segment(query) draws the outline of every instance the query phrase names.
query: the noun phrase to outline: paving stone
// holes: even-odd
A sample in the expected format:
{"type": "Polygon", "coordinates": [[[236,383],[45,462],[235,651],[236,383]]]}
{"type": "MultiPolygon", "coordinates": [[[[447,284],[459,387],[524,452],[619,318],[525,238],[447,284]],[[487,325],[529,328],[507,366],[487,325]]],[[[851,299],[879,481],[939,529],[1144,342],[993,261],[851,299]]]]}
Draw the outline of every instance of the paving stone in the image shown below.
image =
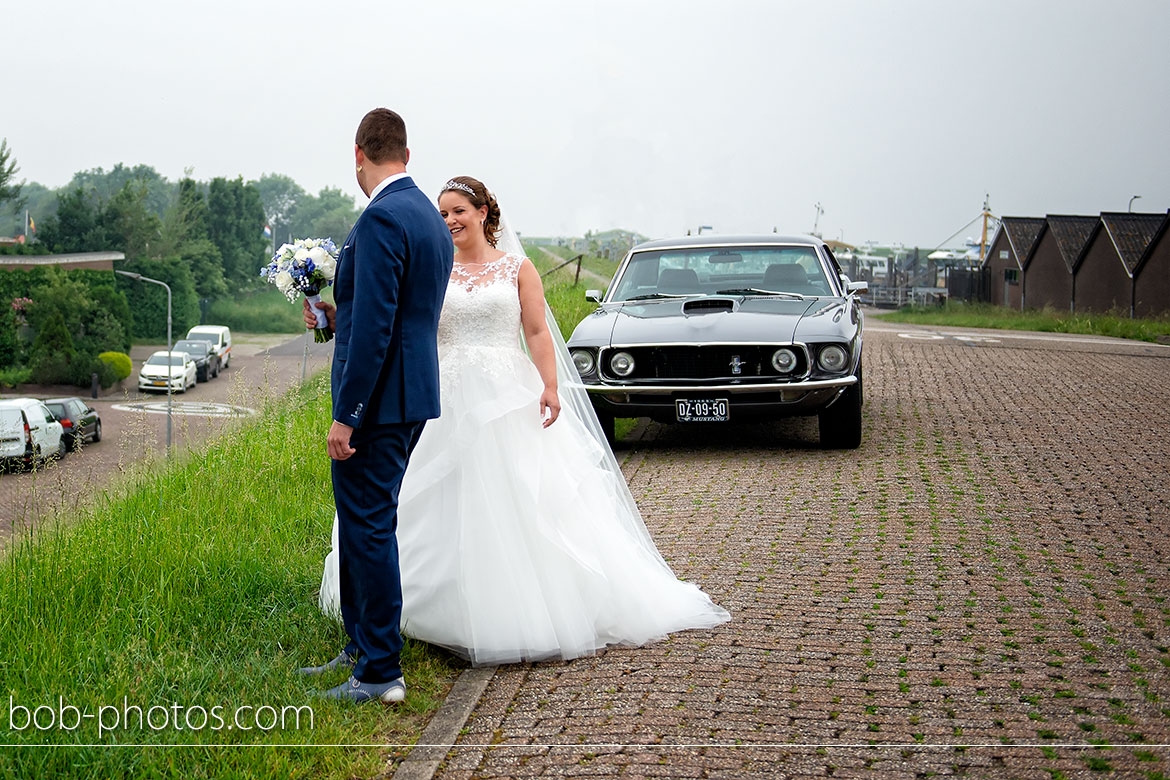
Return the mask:
{"type": "Polygon", "coordinates": [[[856,452],[820,450],[815,419],[692,428],[650,425],[634,447],[618,453],[658,548],[680,577],[701,585],[734,619],[712,631],[684,632],[643,648],[613,648],[590,659],[500,668],[460,739],[526,745],[452,752],[437,778],[586,776],[655,777],[1041,777],[1170,775],[1168,750],[1141,744],[1170,744],[1170,512],[1164,474],[1170,448],[1170,353],[1145,346],[1021,340],[996,344],[901,339],[887,326],[866,336],[865,442],[856,452]],[[1120,746],[1096,751],[1093,740],[1120,746]]]}

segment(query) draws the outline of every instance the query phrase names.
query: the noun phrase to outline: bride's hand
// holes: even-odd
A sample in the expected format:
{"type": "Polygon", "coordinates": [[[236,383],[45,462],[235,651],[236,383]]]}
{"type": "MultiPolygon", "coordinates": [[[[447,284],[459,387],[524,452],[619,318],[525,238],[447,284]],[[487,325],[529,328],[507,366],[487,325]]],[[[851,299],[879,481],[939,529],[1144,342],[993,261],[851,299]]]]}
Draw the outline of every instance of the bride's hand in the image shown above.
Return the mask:
{"type": "Polygon", "coordinates": [[[559,416],[561,407],[558,394],[555,388],[546,388],[542,394],[540,400],[540,413],[543,420],[543,427],[546,428],[556,421],[559,416]]]}

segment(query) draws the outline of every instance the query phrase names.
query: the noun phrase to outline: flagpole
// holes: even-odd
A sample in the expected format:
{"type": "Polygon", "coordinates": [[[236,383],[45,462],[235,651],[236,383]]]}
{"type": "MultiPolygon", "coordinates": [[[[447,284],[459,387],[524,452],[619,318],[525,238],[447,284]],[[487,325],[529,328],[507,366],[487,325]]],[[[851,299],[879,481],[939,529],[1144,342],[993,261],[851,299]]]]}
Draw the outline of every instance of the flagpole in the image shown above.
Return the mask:
{"type": "Polygon", "coordinates": [[[24,230],[25,242],[28,243],[30,242],[29,229],[29,210],[26,208],[24,230]]]}

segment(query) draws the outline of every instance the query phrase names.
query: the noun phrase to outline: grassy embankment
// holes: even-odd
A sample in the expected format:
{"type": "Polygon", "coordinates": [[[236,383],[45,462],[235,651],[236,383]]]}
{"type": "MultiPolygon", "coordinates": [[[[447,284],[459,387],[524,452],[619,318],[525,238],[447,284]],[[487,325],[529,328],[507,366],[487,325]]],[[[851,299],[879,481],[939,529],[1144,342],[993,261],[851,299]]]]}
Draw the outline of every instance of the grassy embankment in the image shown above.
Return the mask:
{"type": "MultiPolygon", "coordinates": [[[[132,469],[121,486],[42,525],[42,531],[10,543],[0,584],[0,667],[7,696],[0,777],[263,777],[370,776],[383,771],[390,748],[337,748],[330,745],[411,743],[458,670],[450,657],[425,645],[408,641],[405,662],[410,690],[404,707],[356,707],[314,699],[313,690],[342,681],[344,675],[309,681],[293,674],[296,667],[331,657],[345,642],[341,627],[318,610],[315,597],[333,515],[328,464],[319,444],[329,418],[327,378],[321,375],[198,452],[132,469]],[[35,745],[113,745],[145,746],[51,749],[35,745]],[[232,724],[235,709],[255,707],[241,716],[241,728],[232,724]],[[291,707],[303,707],[298,728],[291,707]]],[[[37,489],[54,490],[49,471],[37,489]]]]}
{"type": "MultiPolygon", "coordinates": [[[[406,706],[390,710],[374,706],[358,708],[316,700],[311,692],[343,678],[309,681],[293,675],[295,667],[330,657],[345,642],[340,626],[320,613],[315,601],[332,513],[327,459],[314,456],[330,415],[326,376],[317,377],[211,444],[168,463],[153,460],[127,470],[119,485],[41,525],[41,531],[11,543],[2,563],[7,573],[0,581],[0,667],[9,699],[0,762],[0,777],[139,776],[169,777],[370,776],[383,770],[390,748],[339,748],[335,745],[412,743],[459,668],[449,656],[426,645],[408,641],[405,662],[410,690],[406,706]],[[241,725],[232,724],[235,709],[247,706],[241,725]]],[[[546,280],[550,303],[566,334],[594,307],[569,277],[546,280]]],[[[293,314],[299,327],[299,308],[276,296],[239,301],[240,311],[263,320],[293,314]]],[[[49,473],[34,489],[54,490],[49,473]]],[[[217,320],[242,331],[241,321],[225,318],[217,320]]]]}
{"type": "Polygon", "coordinates": [[[1072,314],[1051,309],[1021,311],[985,304],[949,303],[941,307],[904,307],[895,311],[873,313],[876,317],[888,322],[901,322],[915,324],[1065,333],[1119,337],[1153,342],[1170,334],[1170,316],[1152,319],[1132,319],[1114,314],[1072,314]]]}

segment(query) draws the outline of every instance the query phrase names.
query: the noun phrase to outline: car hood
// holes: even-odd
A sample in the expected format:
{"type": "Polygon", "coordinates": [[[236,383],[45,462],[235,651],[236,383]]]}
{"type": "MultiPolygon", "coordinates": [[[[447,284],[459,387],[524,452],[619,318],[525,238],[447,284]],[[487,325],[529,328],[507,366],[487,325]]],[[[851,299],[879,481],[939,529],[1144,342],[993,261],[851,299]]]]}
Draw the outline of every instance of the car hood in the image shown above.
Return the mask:
{"type": "MultiPolygon", "coordinates": [[[[168,374],[168,366],[144,366],[140,372],[143,376],[152,377],[165,378],[168,374]]],[[[185,372],[185,367],[181,366],[174,366],[170,368],[170,376],[175,377],[181,377],[185,372]]]]}
{"type": "Polygon", "coordinates": [[[731,296],[710,296],[699,298],[628,302],[606,310],[612,319],[610,344],[664,343],[792,341],[800,320],[824,305],[820,299],[758,298],[743,298],[731,296]],[[696,304],[703,306],[721,306],[725,308],[697,308],[696,304]]]}

